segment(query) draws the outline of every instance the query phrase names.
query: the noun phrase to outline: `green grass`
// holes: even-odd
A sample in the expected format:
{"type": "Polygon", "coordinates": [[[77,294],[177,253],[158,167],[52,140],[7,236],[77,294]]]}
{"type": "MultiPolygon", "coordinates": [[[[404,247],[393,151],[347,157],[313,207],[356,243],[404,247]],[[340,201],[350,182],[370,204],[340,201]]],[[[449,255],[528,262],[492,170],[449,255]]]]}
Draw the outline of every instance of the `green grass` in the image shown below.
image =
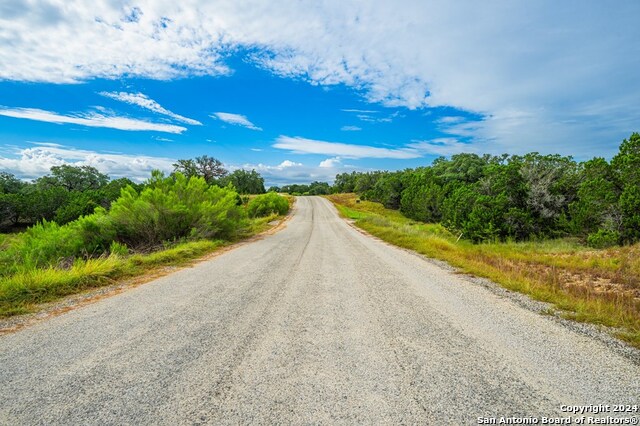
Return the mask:
{"type": "MultiPolygon", "coordinates": [[[[151,273],[163,267],[184,265],[205,255],[211,253],[233,242],[201,240],[180,243],[162,250],[146,254],[139,253],[125,256],[113,254],[91,259],[76,259],[70,267],[16,268],[17,272],[0,278],[0,318],[37,311],[39,304],[51,301],[92,288],[115,283],[119,280],[140,276],[151,273]]],[[[250,220],[239,236],[236,241],[245,239],[271,228],[270,222],[280,217],[272,214],[271,216],[250,220]]],[[[0,248],[7,237],[0,236],[0,248]]]]}
{"type": "Polygon", "coordinates": [[[446,261],[466,273],[488,278],[508,289],[526,294],[534,299],[550,303],[565,317],[578,321],[604,325],[618,329],[617,336],[640,348],[640,301],[630,294],[640,288],[640,245],[597,250],[583,246],[576,239],[565,239],[523,242],[473,244],[450,233],[440,225],[420,223],[407,218],[397,211],[386,209],[380,204],[365,201],[357,202],[354,194],[340,194],[327,197],[333,202],[344,217],[354,220],[355,225],[389,243],[413,250],[430,257],[446,261]],[[592,284],[603,280],[614,286],[614,291],[600,292],[592,284]]]}

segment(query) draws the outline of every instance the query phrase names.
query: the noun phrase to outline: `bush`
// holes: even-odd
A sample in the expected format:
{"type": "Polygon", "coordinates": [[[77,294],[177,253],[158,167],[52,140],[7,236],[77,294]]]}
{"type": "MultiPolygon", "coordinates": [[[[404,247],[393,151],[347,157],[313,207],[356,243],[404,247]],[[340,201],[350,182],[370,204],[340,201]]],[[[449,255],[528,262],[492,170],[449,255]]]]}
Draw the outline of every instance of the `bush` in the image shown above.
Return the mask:
{"type": "Polygon", "coordinates": [[[282,215],[286,214],[289,209],[289,203],[287,199],[273,192],[256,196],[247,204],[247,210],[250,217],[263,217],[275,213],[282,215]]]}
{"type": "Polygon", "coordinates": [[[0,264],[3,276],[15,272],[19,268],[27,269],[48,266],[67,258],[75,257],[84,250],[83,241],[79,236],[77,230],[67,226],[60,226],[54,222],[44,221],[30,228],[18,237],[14,238],[0,256],[0,264]]]}
{"type": "Polygon", "coordinates": [[[610,230],[600,229],[595,233],[589,234],[587,238],[587,244],[594,248],[605,248],[612,247],[618,244],[621,238],[620,234],[616,231],[610,230]]]}
{"type": "Polygon", "coordinates": [[[187,178],[179,172],[166,179],[162,173],[155,171],[147,187],[139,193],[131,187],[124,188],[120,198],[113,203],[109,214],[117,235],[117,240],[135,248],[150,248],[158,246],[165,241],[182,239],[217,238],[227,239],[233,237],[242,224],[245,217],[244,209],[237,205],[238,194],[230,188],[222,188],[215,186],[209,186],[203,178],[197,177],[187,178]]]}

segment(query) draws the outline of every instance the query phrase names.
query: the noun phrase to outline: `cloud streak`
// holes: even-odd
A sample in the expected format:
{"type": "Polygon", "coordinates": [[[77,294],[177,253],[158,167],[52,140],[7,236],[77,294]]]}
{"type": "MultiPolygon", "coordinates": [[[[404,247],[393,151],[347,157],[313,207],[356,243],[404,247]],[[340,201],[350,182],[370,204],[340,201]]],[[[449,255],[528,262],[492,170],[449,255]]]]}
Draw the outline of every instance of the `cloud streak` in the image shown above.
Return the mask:
{"type": "Polygon", "coordinates": [[[170,124],[158,123],[124,117],[112,116],[96,113],[89,113],[77,115],[64,115],[49,111],[32,108],[9,108],[0,106],[0,115],[10,117],[59,124],[74,124],[83,126],[107,128],[130,131],[153,131],[179,134],[188,129],[184,127],[170,124]]]}
{"type": "Polygon", "coordinates": [[[129,104],[138,106],[140,107],[156,113],[167,116],[177,121],[191,125],[202,125],[202,123],[196,120],[182,116],[173,112],[168,110],[152,99],[141,93],[113,92],[103,92],[105,91],[99,93],[100,95],[129,104]]]}
{"type": "Polygon", "coordinates": [[[352,144],[314,140],[300,137],[279,136],[272,147],[300,154],[318,154],[330,156],[336,156],[348,158],[376,158],[399,159],[409,159],[421,157],[421,154],[416,150],[412,148],[402,148],[394,149],[352,144]]]}
{"type": "Polygon", "coordinates": [[[258,127],[248,120],[246,116],[238,114],[223,112],[217,112],[210,116],[215,119],[217,119],[229,124],[234,125],[245,127],[252,130],[261,131],[263,128],[258,127]]]}

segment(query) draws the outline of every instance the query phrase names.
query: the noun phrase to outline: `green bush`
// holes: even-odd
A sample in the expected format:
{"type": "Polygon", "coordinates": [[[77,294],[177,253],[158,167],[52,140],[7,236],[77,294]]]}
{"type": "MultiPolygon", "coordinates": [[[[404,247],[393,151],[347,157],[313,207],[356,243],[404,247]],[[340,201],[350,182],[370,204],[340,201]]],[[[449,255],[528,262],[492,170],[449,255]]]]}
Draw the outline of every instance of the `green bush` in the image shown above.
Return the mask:
{"type": "Polygon", "coordinates": [[[270,193],[259,195],[252,199],[247,206],[247,210],[250,217],[263,217],[275,213],[282,215],[287,213],[289,209],[289,204],[287,199],[271,191],[270,193]]]}
{"type": "Polygon", "coordinates": [[[605,248],[612,247],[618,244],[621,237],[619,232],[611,230],[600,229],[596,232],[588,235],[587,240],[588,245],[594,248],[605,248]]]}
{"type": "Polygon", "coordinates": [[[3,276],[12,273],[21,268],[27,269],[48,266],[67,258],[74,257],[83,251],[84,247],[82,239],[78,234],[77,229],[67,226],[60,226],[54,222],[43,221],[30,228],[18,237],[14,238],[0,255],[0,268],[3,276]]]}
{"type": "Polygon", "coordinates": [[[187,178],[179,172],[167,178],[160,172],[155,171],[146,188],[139,193],[131,187],[123,189],[121,197],[112,204],[109,214],[117,235],[117,240],[135,248],[153,248],[165,241],[182,239],[215,238],[229,239],[233,237],[241,226],[245,218],[244,208],[237,205],[237,193],[231,189],[208,185],[204,179],[199,177],[187,178]]]}

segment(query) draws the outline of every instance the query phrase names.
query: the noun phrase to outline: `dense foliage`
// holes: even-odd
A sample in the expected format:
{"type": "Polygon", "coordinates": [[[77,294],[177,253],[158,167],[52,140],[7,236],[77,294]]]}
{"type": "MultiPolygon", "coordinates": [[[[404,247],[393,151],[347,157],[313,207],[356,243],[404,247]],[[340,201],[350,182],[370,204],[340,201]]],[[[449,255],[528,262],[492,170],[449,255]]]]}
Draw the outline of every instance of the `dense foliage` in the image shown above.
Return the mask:
{"type": "Polygon", "coordinates": [[[232,185],[239,194],[261,194],[265,193],[264,180],[259,173],[254,170],[249,171],[241,169],[238,169],[218,180],[218,185],[223,186],[232,185]]]}
{"type": "Polygon", "coordinates": [[[275,213],[276,214],[283,215],[287,213],[289,209],[289,203],[287,199],[274,192],[270,192],[255,197],[250,200],[247,205],[247,210],[250,217],[261,217],[268,216],[275,213]]]}
{"type": "Polygon", "coordinates": [[[271,187],[268,191],[283,192],[288,193],[294,195],[327,195],[331,193],[331,186],[325,182],[321,182],[315,181],[309,184],[295,184],[287,185],[280,187],[271,187]]]}
{"type": "Polygon", "coordinates": [[[124,180],[108,181],[106,177],[94,174],[95,169],[66,168],[65,178],[87,173],[102,178],[94,181],[82,178],[77,180],[67,179],[64,188],[56,181],[59,170],[32,184],[26,184],[5,173],[0,176],[1,196],[29,194],[23,190],[31,187],[41,195],[47,191],[42,181],[51,186],[50,190],[73,201],[51,210],[56,214],[38,218],[38,222],[22,233],[0,238],[0,276],[46,267],[69,267],[79,259],[88,259],[108,253],[125,254],[131,250],[146,252],[161,248],[168,243],[205,240],[232,240],[250,226],[247,211],[253,217],[287,213],[289,206],[287,199],[275,193],[256,196],[247,207],[238,202],[240,196],[231,185],[224,187],[208,184],[204,177],[194,176],[188,177],[177,171],[167,177],[157,170],[143,185],[126,184],[124,180]],[[95,192],[112,200],[106,207],[90,201],[95,192]],[[74,212],[72,219],[59,223],[55,220],[63,212],[74,212]],[[117,187],[118,195],[113,194],[117,187]]]}
{"type": "Polygon", "coordinates": [[[430,166],[396,172],[343,173],[336,176],[333,192],[356,192],[364,199],[380,202],[389,208],[398,209],[407,217],[424,222],[440,222],[448,228],[475,242],[512,239],[519,240],[574,235],[582,238],[595,247],[640,241],[640,134],[635,133],[621,144],[618,154],[609,162],[599,157],[579,164],[570,157],[532,153],[523,156],[460,154],[454,155],[449,159],[439,158],[430,166]]]}
{"type": "Polygon", "coordinates": [[[96,207],[109,208],[112,202],[120,196],[120,190],[128,186],[139,187],[127,178],[112,180],[91,166],[74,166],[64,165],[52,167],[50,174],[29,183],[18,180],[15,176],[5,172],[0,172],[0,227],[6,227],[18,225],[27,226],[35,224],[41,220],[55,221],[59,224],[68,223],[84,215],[91,214],[96,207]]]}

